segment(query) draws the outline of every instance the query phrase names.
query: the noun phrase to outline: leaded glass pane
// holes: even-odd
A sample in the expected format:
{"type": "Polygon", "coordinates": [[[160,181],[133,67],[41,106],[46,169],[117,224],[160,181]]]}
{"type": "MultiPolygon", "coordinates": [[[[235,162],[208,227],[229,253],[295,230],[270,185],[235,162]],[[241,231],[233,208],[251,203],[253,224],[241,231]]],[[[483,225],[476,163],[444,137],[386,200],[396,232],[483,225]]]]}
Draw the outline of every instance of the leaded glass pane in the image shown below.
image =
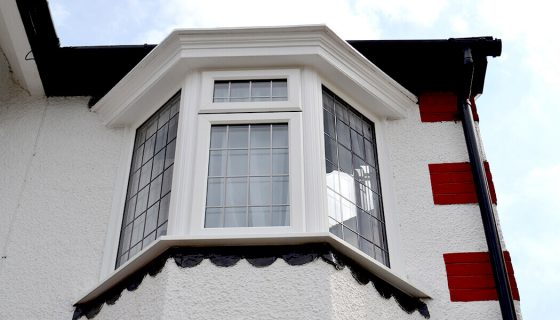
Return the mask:
{"type": "Polygon", "coordinates": [[[323,111],[325,134],[325,149],[328,211],[331,233],[344,240],[385,265],[389,266],[389,259],[381,197],[375,140],[374,124],[326,88],[323,88],[323,111]]]}
{"type": "Polygon", "coordinates": [[[143,124],[136,130],[135,147],[133,153],[126,200],[116,264],[117,268],[160,236],[166,234],[167,222],[175,149],[179,103],[179,94],[177,94],[163,106],[143,124]]]}

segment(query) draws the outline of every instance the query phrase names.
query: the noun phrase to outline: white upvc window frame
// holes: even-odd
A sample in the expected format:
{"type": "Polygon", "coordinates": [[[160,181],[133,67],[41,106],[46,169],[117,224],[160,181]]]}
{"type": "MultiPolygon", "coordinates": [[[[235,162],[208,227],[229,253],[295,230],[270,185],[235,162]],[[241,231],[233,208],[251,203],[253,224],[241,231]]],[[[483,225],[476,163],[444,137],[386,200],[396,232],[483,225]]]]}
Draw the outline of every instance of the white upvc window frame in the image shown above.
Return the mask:
{"type": "Polygon", "coordinates": [[[303,165],[303,155],[301,121],[301,112],[268,112],[265,113],[204,114],[199,114],[197,135],[198,139],[196,150],[195,170],[194,181],[198,187],[194,190],[189,229],[189,235],[194,237],[213,236],[239,235],[244,234],[261,235],[298,233],[304,231],[303,165]],[[270,124],[272,123],[288,123],[289,177],[289,183],[290,225],[269,227],[204,228],[205,217],[206,199],[211,125],[256,124],[270,124]]]}

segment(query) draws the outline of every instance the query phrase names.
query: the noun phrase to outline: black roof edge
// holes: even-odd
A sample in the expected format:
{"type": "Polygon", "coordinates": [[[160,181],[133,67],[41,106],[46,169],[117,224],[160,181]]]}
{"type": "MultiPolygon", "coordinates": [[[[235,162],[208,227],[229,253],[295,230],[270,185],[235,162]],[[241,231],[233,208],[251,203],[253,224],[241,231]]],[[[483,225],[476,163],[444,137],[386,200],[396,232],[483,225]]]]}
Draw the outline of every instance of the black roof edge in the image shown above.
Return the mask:
{"type": "MultiPolygon", "coordinates": [[[[46,96],[91,96],[90,106],[101,98],[156,46],[152,44],[136,45],[84,46],[61,47],[46,0],[16,0],[45,92],[46,96]]],[[[476,96],[483,92],[488,56],[495,57],[501,55],[502,46],[501,41],[490,36],[425,40],[349,40],[348,43],[387,74],[416,95],[429,91],[457,91],[460,86],[462,74],[463,50],[467,47],[472,49],[475,72],[473,76],[472,95],[476,96]]]]}

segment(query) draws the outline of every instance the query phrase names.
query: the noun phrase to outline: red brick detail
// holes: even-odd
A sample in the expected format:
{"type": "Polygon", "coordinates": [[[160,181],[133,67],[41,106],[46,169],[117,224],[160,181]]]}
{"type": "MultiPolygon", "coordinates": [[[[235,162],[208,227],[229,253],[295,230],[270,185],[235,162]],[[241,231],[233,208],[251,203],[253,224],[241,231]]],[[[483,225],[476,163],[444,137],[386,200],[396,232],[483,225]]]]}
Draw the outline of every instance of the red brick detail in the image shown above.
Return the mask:
{"type": "MultiPolygon", "coordinates": [[[[498,300],[498,298],[488,252],[468,252],[466,253],[448,253],[443,255],[447,274],[448,286],[450,293],[450,300],[454,302],[486,301],[493,300],[498,300]]],[[[519,293],[509,252],[505,251],[504,256],[507,272],[514,300],[520,300],[519,293]]]]}
{"type": "MultiPolygon", "coordinates": [[[[467,204],[478,203],[477,196],[470,163],[465,162],[461,163],[429,164],[429,168],[434,204],[442,205],[455,204],[467,204]]],[[[496,194],[488,162],[484,162],[485,169],[489,185],[492,202],[497,203],[496,194]]]]}
{"type": "MultiPolygon", "coordinates": [[[[461,121],[461,115],[457,107],[457,95],[451,92],[427,92],[419,95],[419,108],[422,123],[423,122],[461,121]]],[[[471,99],[471,102],[474,120],[477,121],[479,120],[474,99],[471,99]]]]}

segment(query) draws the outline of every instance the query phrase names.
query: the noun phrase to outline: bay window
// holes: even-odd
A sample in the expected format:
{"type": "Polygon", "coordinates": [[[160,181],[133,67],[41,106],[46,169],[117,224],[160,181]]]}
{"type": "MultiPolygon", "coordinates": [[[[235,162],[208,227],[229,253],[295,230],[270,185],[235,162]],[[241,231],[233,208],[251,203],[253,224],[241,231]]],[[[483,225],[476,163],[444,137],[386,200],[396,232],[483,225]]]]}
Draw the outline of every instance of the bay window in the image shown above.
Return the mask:
{"type": "Polygon", "coordinates": [[[130,153],[123,155],[122,170],[113,203],[113,230],[109,231],[102,276],[117,281],[173,246],[238,245],[267,245],[328,243],[365,268],[414,295],[424,294],[407,282],[403,261],[398,249],[398,226],[394,216],[398,214],[383,144],[383,122],[406,117],[415,97],[379,70],[325,27],[296,27],[301,33],[285,33],[283,29],[262,29],[261,33],[235,29],[226,36],[210,31],[176,31],[134,69],[93,108],[109,126],[129,128],[130,153]]]}

